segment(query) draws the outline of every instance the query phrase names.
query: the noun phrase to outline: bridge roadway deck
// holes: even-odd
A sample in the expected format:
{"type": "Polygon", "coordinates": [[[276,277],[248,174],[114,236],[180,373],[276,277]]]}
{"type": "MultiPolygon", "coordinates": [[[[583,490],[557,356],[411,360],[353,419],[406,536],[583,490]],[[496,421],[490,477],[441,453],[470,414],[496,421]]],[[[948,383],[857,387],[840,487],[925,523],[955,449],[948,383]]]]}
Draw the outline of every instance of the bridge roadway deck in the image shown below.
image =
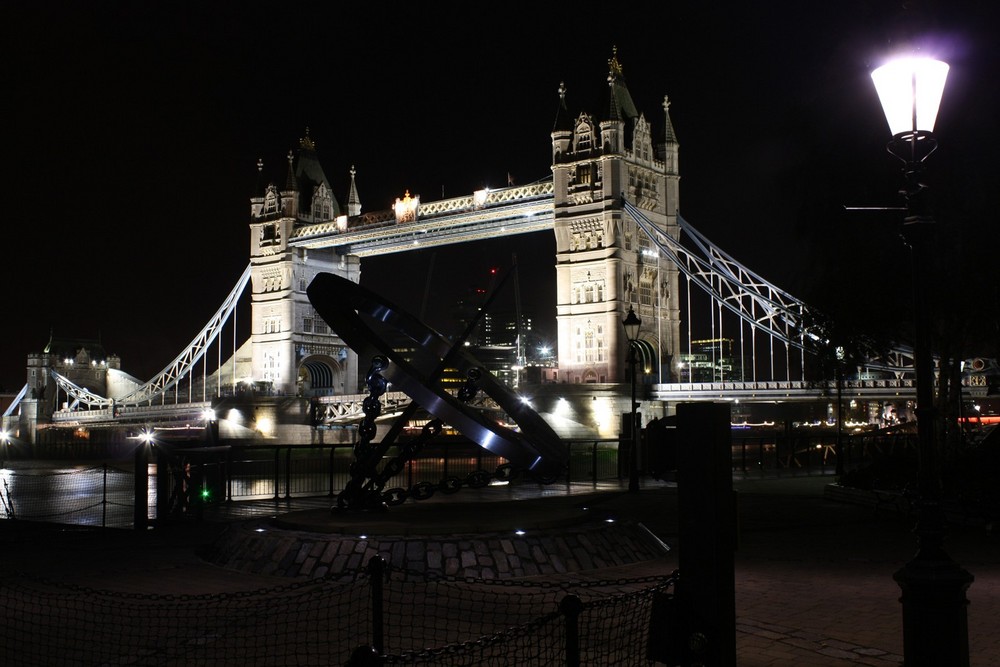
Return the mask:
{"type": "MultiPolygon", "coordinates": [[[[736,608],[738,664],[742,667],[789,665],[899,667],[902,662],[902,614],[892,574],[914,554],[910,522],[899,515],[829,500],[823,490],[834,481],[829,475],[775,478],[734,478],[734,487],[739,493],[740,538],[736,558],[736,608]]],[[[269,517],[329,508],[329,497],[227,504],[207,511],[202,522],[157,528],[140,534],[124,531],[75,530],[13,521],[0,522],[0,566],[5,574],[28,572],[101,589],[146,593],[197,594],[264,589],[288,578],[276,575],[250,574],[210,563],[200,556],[231,526],[249,522],[269,522],[269,517]]],[[[642,523],[674,549],[668,555],[619,567],[576,573],[572,576],[604,579],[669,573],[676,565],[676,505],[675,485],[645,480],[639,494],[629,494],[619,483],[546,487],[488,488],[424,502],[457,504],[450,521],[479,515],[487,502],[538,522],[559,519],[587,504],[642,523]]],[[[971,664],[979,667],[1000,664],[1000,636],[995,631],[995,620],[1000,614],[1000,541],[978,525],[952,525],[946,545],[951,556],[976,577],[968,592],[971,664]]],[[[460,528],[454,524],[437,526],[436,530],[460,528]]]]}

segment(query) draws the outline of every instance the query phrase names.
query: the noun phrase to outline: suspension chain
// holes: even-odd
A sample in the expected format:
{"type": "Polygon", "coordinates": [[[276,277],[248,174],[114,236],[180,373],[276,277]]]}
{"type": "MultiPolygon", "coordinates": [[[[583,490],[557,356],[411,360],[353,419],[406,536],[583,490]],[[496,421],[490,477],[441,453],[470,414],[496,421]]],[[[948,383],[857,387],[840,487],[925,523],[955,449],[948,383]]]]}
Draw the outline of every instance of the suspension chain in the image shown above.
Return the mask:
{"type": "MultiPolygon", "coordinates": [[[[419,501],[429,499],[438,491],[451,495],[464,488],[482,488],[488,486],[494,479],[505,482],[512,481],[525,471],[509,463],[499,465],[493,473],[482,469],[471,472],[464,479],[454,476],[445,477],[436,484],[429,482],[418,482],[407,489],[396,487],[382,491],[390,479],[404,470],[407,463],[415,457],[432,438],[440,434],[444,424],[441,419],[435,418],[425,424],[419,436],[402,444],[397,455],[387,461],[379,472],[378,465],[393,442],[387,440],[372,446],[371,441],[377,431],[375,421],[381,413],[380,397],[385,393],[389,382],[380,373],[388,367],[388,358],[379,355],[374,357],[366,377],[369,395],[363,402],[364,417],[359,427],[359,439],[354,448],[355,460],[350,467],[351,479],[337,498],[337,509],[377,509],[401,504],[409,497],[419,501]]],[[[458,398],[463,404],[471,401],[479,391],[478,383],[483,371],[477,368],[469,371],[464,385],[459,389],[458,398]]],[[[556,476],[534,476],[539,483],[550,484],[556,482],[556,476]]]]}

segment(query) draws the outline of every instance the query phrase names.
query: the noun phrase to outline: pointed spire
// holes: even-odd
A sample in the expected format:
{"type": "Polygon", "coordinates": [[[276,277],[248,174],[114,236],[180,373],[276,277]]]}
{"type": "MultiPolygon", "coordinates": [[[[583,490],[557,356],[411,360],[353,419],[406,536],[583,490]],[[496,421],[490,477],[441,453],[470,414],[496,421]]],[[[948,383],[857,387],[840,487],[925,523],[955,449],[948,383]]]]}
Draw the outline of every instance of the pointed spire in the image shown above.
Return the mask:
{"type": "Polygon", "coordinates": [[[309,135],[309,129],[308,125],[305,129],[305,137],[300,139],[300,147],[301,149],[315,152],[315,143],[309,135]]]}
{"type": "Polygon", "coordinates": [[[615,84],[617,79],[622,73],[622,68],[620,63],[617,58],[617,46],[613,44],[612,56],[608,61],[608,70],[607,80],[609,87],[610,94],[609,99],[610,104],[608,118],[610,120],[621,120],[615,93],[615,84]]]}
{"type": "Polygon", "coordinates": [[[294,163],[294,152],[290,149],[287,155],[288,167],[288,174],[286,184],[286,190],[297,190],[297,181],[295,176],[294,163]]]}
{"type": "Polygon", "coordinates": [[[631,120],[638,117],[638,113],[625,83],[622,64],[617,57],[617,46],[614,46],[612,58],[608,60],[609,70],[607,78],[610,90],[610,101],[609,120],[631,120]]]}
{"type": "Polygon", "coordinates": [[[670,103],[669,98],[666,94],[663,101],[663,107],[665,115],[665,141],[668,143],[677,143],[677,139],[674,130],[669,112],[670,103]]]}
{"type": "Polygon", "coordinates": [[[361,212],[361,203],[357,191],[355,178],[356,172],[354,165],[352,165],[350,172],[351,180],[350,189],[347,202],[347,212],[348,216],[358,216],[361,212]]]}
{"type": "Polygon", "coordinates": [[[553,127],[553,132],[564,131],[572,131],[573,124],[573,120],[570,116],[566,101],[567,88],[564,82],[560,82],[558,90],[559,100],[556,116],[553,127]]]}

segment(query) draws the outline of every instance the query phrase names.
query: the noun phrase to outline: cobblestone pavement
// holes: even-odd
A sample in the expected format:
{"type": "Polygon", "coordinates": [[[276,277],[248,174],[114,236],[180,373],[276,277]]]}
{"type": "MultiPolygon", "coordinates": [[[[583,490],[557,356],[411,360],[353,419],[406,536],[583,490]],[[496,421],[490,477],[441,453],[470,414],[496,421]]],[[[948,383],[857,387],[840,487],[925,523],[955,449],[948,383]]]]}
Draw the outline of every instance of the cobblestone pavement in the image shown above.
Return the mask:
{"type": "MultiPolygon", "coordinates": [[[[902,665],[902,617],[898,587],[891,576],[912,557],[916,547],[909,520],[896,513],[830,500],[823,494],[832,477],[807,476],[778,479],[733,479],[739,500],[739,541],[735,561],[738,664],[742,667],[798,666],[837,667],[860,665],[886,667],[902,665]]],[[[232,549],[230,564],[218,557],[220,544],[227,544],[226,534],[265,522],[266,529],[289,538],[279,548],[289,549],[309,540],[317,564],[323,559],[315,541],[336,541],[323,518],[320,532],[314,522],[327,515],[332,502],[328,497],[239,503],[207,510],[203,522],[159,527],[141,534],[121,531],[26,525],[22,522],[0,522],[0,569],[36,573],[97,588],[141,592],[222,592],[260,589],[295,576],[316,576],[316,570],[291,572],[248,566],[239,548],[232,549]],[[216,561],[203,557],[215,548],[216,561]]],[[[604,578],[670,573],[677,565],[676,488],[664,482],[648,482],[635,494],[616,484],[482,489],[428,502],[424,515],[403,518],[391,509],[383,518],[383,535],[395,534],[399,543],[428,532],[446,534],[464,526],[492,527],[497,533],[523,526],[526,532],[560,534],[577,531],[575,547],[579,554],[580,512],[614,517],[634,541],[620,544],[622,552],[633,551],[625,560],[602,559],[601,550],[613,551],[612,542],[593,550],[595,560],[562,568],[549,577],[604,578]]],[[[975,667],[1000,665],[1000,633],[995,631],[1000,612],[1000,541],[978,524],[952,525],[945,544],[949,555],[976,577],[967,594],[971,664],[975,667]]],[[[529,571],[501,573],[493,560],[494,576],[533,576],[529,571]]],[[[443,540],[431,540],[441,545],[441,567],[448,561],[443,540]]],[[[453,540],[461,563],[459,540],[453,540]]]]}

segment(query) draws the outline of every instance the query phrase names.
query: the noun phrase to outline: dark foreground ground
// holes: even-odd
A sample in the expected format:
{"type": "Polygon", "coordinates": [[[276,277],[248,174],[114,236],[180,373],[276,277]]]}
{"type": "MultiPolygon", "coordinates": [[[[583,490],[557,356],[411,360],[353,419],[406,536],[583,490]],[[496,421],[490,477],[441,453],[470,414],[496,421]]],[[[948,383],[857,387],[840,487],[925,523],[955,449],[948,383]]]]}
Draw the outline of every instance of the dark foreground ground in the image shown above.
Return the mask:
{"type": "MultiPolygon", "coordinates": [[[[895,512],[833,501],[823,495],[832,477],[808,476],[776,479],[734,479],[739,501],[739,543],[735,559],[738,664],[742,667],[789,666],[843,667],[847,665],[894,666],[902,665],[902,615],[898,587],[891,576],[912,557],[916,547],[909,520],[895,512]]],[[[310,515],[331,505],[327,498],[239,503],[209,510],[201,522],[157,528],[140,534],[129,531],[100,530],[9,521],[0,522],[0,568],[5,576],[24,572],[102,590],[181,595],[249,591],[275,586],[283,577],[238,571],[206,561],[201,554],[235,522],[260,521],[273,516],[310,515]]],[[[555,525],[583,503],[643,524],[674,549],[667,556],[593,573],[585,576],[624,577],[669,573],[677,566],[676,486],[652,481],[632,495],[618,485],[471,490],[424,502],[431,508],[405,517],[406,529],[418,533],[425,525],[440,533],[501,521],[490,516],[531,516],[538,526],[555,525]],[[503,503],[507,510],[498,514],[493,503],[503,503]]],[[[978,667],[1000,665],[1000,541],[977,524],[951,526],[946,545],[949,555],[976,578],[968,590],[968,616],[971,665],[978,667]]],[[[385,529],[404,515],[389,509],[385,529]]]]}

